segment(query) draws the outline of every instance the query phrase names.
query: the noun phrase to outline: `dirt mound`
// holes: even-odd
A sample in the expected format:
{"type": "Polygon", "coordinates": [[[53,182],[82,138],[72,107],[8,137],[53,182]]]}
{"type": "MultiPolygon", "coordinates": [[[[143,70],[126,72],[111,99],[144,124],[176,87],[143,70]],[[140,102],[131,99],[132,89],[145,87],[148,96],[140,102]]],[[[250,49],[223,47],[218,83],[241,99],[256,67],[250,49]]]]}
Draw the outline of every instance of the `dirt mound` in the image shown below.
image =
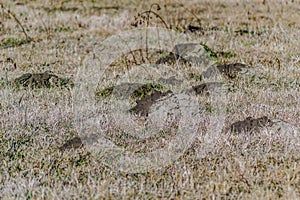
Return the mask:
{"type": "Polygon", "coordinates": [[[205,29],[203,27],[199,26],[191,25],[191,24],[186,27],[186,32],[195,33],[199,33],[204,34],[205,29]]]}
{"type": "Polygon", "coordinates": [[[59,148],[60,151],[64,151],[72,149],[78,149],[84,147],[85,144],[92,144],[96,143],[99,138],[97,135],[98,134],[90,134],[92,135],[83,136],[81,137],[77,136],[69,140],[68,140],[61,146],[59,148]]]}
{"type": "Polygon", "coordinates": [[[236,78],[239,73],[243,71],[243,70],[248,68],[248,66],[244,64],[240,63],[234,63],[232,64],[223,64],[215,66],[209,67],[206,71],[202,73],[202,78],[208,78],[214,76],[218,74],[218,72],[225,76],[226,77],[230,79],[232,79],[236,78]]]}
{"type": "Polygon", "coordinates": [[[137,114],[141,116],[147,117],[149,113],[150,107],[154,104],[160,99],[168,95],[173,94],[172,91],[163,92],[156,90],[155,90],[149,95],[144,96],[142,99],[136,101],[136,104],[138,104],[129,110],[129,111],[133,113],[137,114]]]}
{"type": "Polygon", "coordinates": [[[199,85],[193,86],[191,87],[193,88],[189,91],[195,93],[197,95],[201,95],[203,94],[208,95],[209,93],[209,91],[222,86],[223,84],[224,83],[216,82],[211,82],[207,83],[204,83],[199,85]]]}
{"type": "Polygon", "coordinates": [[[184,65],[189,64],[197,65],[204,64],[208,64],[209,53],[207,51],[203,46],[197,43],[182,43],[175,45],[172,51],[166,56],[157,60],[156,64],[174,64],[177,62],[180,64],[184,65]]]}
{"type": "Polygon", "coordinates": [[[74,85],[73,84],[70,79],[66,78],[61,78],[54,74],[54,73],[50,71],[46,71],[42,73],[27,73],[17,78],[13,81],[13,84],[25,87],[37,88],[46,87],[48,88],[53,87],[58,87],[70,85],[74,85]]]}
{"type": "Polygon", "coordinates": [[[184,65],[188,63],[188,61],[179,55],[172,52],[171,52],[165,57],[163,57],[157,60],[156,63],[157,64],[167,64],[171,65],[176,63],[177,60],[179,62],[177,63],[183,64],[184,64],[184,65]]]}
{"type": "Polygon", "coordinates": [[[225,131],[227,132],[230,131],[233,133],[250,133],[260,131],[258,130],[264,127],[269,127],[273,125],[273,123],[268,117],[264,116],[260,118],[256,118],[248,117],[244,120],[235,122],[236,123],[231,124],[229,128],[225,131]]]}
{"type": "Polygon", "coordinates": [[[80,137],[76,137],[74,138],[69,140],[60,147],[59,148],[60,151],[63,151],[73,149],[77,149],[83,147],[83,145],[82,141],[80,137]]]}

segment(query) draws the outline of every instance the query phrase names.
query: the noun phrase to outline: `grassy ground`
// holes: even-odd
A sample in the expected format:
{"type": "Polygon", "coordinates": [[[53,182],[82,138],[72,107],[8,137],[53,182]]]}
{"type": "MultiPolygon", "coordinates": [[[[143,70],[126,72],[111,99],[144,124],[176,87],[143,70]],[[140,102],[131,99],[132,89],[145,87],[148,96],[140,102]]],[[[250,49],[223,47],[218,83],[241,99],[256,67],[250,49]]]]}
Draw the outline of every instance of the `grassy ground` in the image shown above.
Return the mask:
{"type": "Polygon", "coordinates": [[[241,62],[248,65],[260,75],[251,78],[234,80],[234,86],[229,94],[226,109],[226,125],[249,116],[256,117],[266,116],[283,120],[299,127],[300,118],[299,101],[300,75],[300,1],[167,1],[98,1],[11,1],[5,0],[0,3],[0,93],[0,198],[7,199],[19,198],[36,199],[62,199],[102,198],[111,199],[213,199],[300,199],[300,153],[299,144],[292,145],[293,141],[286,141],[287,135],[274,135],[265,133],[244,137],[239,135],[229,144],[223,141],[209,154],[200,157],[197,150],[201,149],[201,142],[196,142],[175,162],[161,169],[144,173],[130,174],[115,171],[108,166],[95,161],[85,147],[61,152],[59,147],[78,134],[74,125],[74,114],[72,94],[72,87],[28,88],[17,87],[7,83],[26,73],[38,73],[50,70],[61,77],[74,78],[87,55],[106,38],[121,31],[132,29],[137,15],[142,12],[150,9],[152,3],[159,3],[161,10],[154,9],[164,21],[154,18],[149,21],[150,26],[166,27],[183,33],[188,25],[202,26],[202,31],[186,34],[217,52],[227,52],[227,54],[218,54],[214,59],[214,63],[228,63],[241,62]]]}

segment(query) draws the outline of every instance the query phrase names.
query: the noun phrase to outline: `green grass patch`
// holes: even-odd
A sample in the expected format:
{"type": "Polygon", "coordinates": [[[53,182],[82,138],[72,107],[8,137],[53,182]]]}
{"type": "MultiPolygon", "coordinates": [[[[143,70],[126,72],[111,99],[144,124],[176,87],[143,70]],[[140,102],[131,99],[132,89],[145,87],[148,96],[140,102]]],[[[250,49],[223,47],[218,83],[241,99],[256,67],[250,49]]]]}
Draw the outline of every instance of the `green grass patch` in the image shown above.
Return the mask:
{"type": "Polygon", "coordinates": [[[210,54],[210,58],[215,59],[220,57],[227,58],[231,58],[236,56],[236,54],[232,51],[216,51],[213,49],[202,43],[199,44],[204,47],[205,51],[209,53],[210,54]]]}
{"type": "Polygon", "coordinates": [[[3,48],[7,48],[19,46],[29,43],[33,40],[29,39],[15,38],[7,38],[3,40],[2,40],[0,45],[0,49],[3,48]]]}
{"type": "Polygon", "coordinates": [[[153,91],[153,90],[157,89],[158,90],[162,90],[163,88],[163,86],[159,84],[149,83],[146,84],[134,91],[132,95],[130,96],[133,98],[142,98],[153,91]]]}
{"type": "Polygon", "coordinates": [[[99,97],[109,97],[112,93],[114,89],[114,86],[109,87],[104,89],[98,89],[96,92],[96,96],[99,97]]]}
{"type": "Polygon", "coordinates": [[[202,43],[199,44],[204,47],[205,51],[209,53],[211,58],[217,58],[218,57],[217,52],[216,53],[213,49],[202,43]]]}

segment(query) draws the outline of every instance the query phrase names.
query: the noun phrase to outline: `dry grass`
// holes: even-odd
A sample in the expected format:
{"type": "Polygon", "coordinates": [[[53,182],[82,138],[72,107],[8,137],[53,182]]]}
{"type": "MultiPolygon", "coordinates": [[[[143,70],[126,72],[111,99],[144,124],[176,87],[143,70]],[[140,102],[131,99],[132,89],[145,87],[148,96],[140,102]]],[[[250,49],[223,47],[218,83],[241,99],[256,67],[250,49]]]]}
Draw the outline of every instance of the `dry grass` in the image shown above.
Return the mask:
{"type": "MultiPolygon", "coordinates": [[[[152,2],[140,1],[85,1],[73,0],[62,3],[58,1],[13,1],[3,0],[0,12],[0,147],[0,199],[24,198],[31,199],[85,199],[158,199],[300,199],[300,157],[299,140],[289,140],[289,135],[271,133],[266,130],[259,134],[234,136],[222,135],[213,150],[203,156],[199,154],[205,147],[201,146],[201,137],[175,162],[163,168],[145,173],[129,174],[117,172],[101,163],[95,161],[86,148],[61,152],[58,147],[77,135],[74,119],[72,88],[60,88],[56,87],[27,89],[10,86],[7,82],[26,73],[38,73],[49,70],[63,77],[75,77],[85,58],[92,49],[107,37],[124,30],[132,29],[131,24],[138,13],[149,9],[152,2]],[[27,44],[24,32],[14,18],[7,14],[8,10],[14,13],[25,29],[32,41],[27,44]]],[[[299,128],[300,117],[299,102],[300,76],[300,1],[179,1],[159,0],[161,10],[157,11],[170,28],[183,32],[188,24],[203,27],[203,31],[189,35],[218,52],[231,52],[233,56],[219,56],[213,60],[217,63],[241,62],[250,66],[257,74],[252,77],[243,77],[227,83],[233,83],[226,107],[226,125],[250,116],[255,117],[266,116],[283,120],[295,125],[299,128]]],[[[155,19],[150,20],[151,25],[164,27],[163,21],[155,19]]]]}

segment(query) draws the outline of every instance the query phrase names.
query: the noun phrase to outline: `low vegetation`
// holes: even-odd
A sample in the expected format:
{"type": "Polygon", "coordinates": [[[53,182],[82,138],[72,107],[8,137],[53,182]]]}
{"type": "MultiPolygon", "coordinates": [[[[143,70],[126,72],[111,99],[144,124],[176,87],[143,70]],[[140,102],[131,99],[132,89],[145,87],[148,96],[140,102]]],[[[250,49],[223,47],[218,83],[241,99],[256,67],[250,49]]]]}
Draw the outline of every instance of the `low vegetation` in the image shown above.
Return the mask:
{"type": "MultiPolygon", "coordinates": [[[[68,1],[17,1],[5,0],[0,3],[0,189],[0,199],[182,199],[300,199],[300,111],[299,107],[300,73],[300,23],[299,0],[271,1],[229,1],[223,0],[207,1],[176,1],[160,0],[153,2],[135,0],[113,1],[72,0],[68,1]],[[103,115],[105,137],[121,148],[134,153],[151,152],[164,147],[176,134],[177,123],[176,105],[173,112],[175,121],[162,128],[157,134],[142,139],[136,134],[120,130],[120,126],[106,113],[111,103],[118,100],[120,94],[130,93],[127,111],[136,119],[137,123],[145,125],[148,117],[155,115],[155,110],[161,109],[164,99],[171,100],[178,93],[189,95],[199,104],[199,113],[203,114],[199,125],[194,131],[197,137],[177,160],[160,168],[136,173],[120,171],[100,160],[96,160],[88,145],[97,141],[99,136],[81,137],[77,127],[74,101],[78,85],[82,80],[89,84],[91,80],[81,75],[84,64],[89,56],[100,56],[94,50],[107,38],[123,31],[146,27],[159,27],[179,32],[198,44],[206,51],[209,65],[196,68],[184,56],[160,50],[146,49],[134,49],[116,59],[105,71],[94,92],[97,107],[103,115]],[[140,74],[130,80],[122,81],[122,77],[144,64],[168,66],[170,70],[140,82],[136,81],[140,74]],[[205,138],[214,127],[210,122],[213,117],[225,118],[221,133],[212,135],[213,144],[206,143],[205,138]],[[205,82],[206,78],[212,76],[213,66],[221,73],[222,81],[205,82]],[[214,91],[223,88],[222,96],[217,96],[218,101],[214,102],[214,91]],[[172,70],[176,62],[183,66],[182,71],[172,70]]],[[[136,124],[129,124],[132,131],[136,124]]]]}

